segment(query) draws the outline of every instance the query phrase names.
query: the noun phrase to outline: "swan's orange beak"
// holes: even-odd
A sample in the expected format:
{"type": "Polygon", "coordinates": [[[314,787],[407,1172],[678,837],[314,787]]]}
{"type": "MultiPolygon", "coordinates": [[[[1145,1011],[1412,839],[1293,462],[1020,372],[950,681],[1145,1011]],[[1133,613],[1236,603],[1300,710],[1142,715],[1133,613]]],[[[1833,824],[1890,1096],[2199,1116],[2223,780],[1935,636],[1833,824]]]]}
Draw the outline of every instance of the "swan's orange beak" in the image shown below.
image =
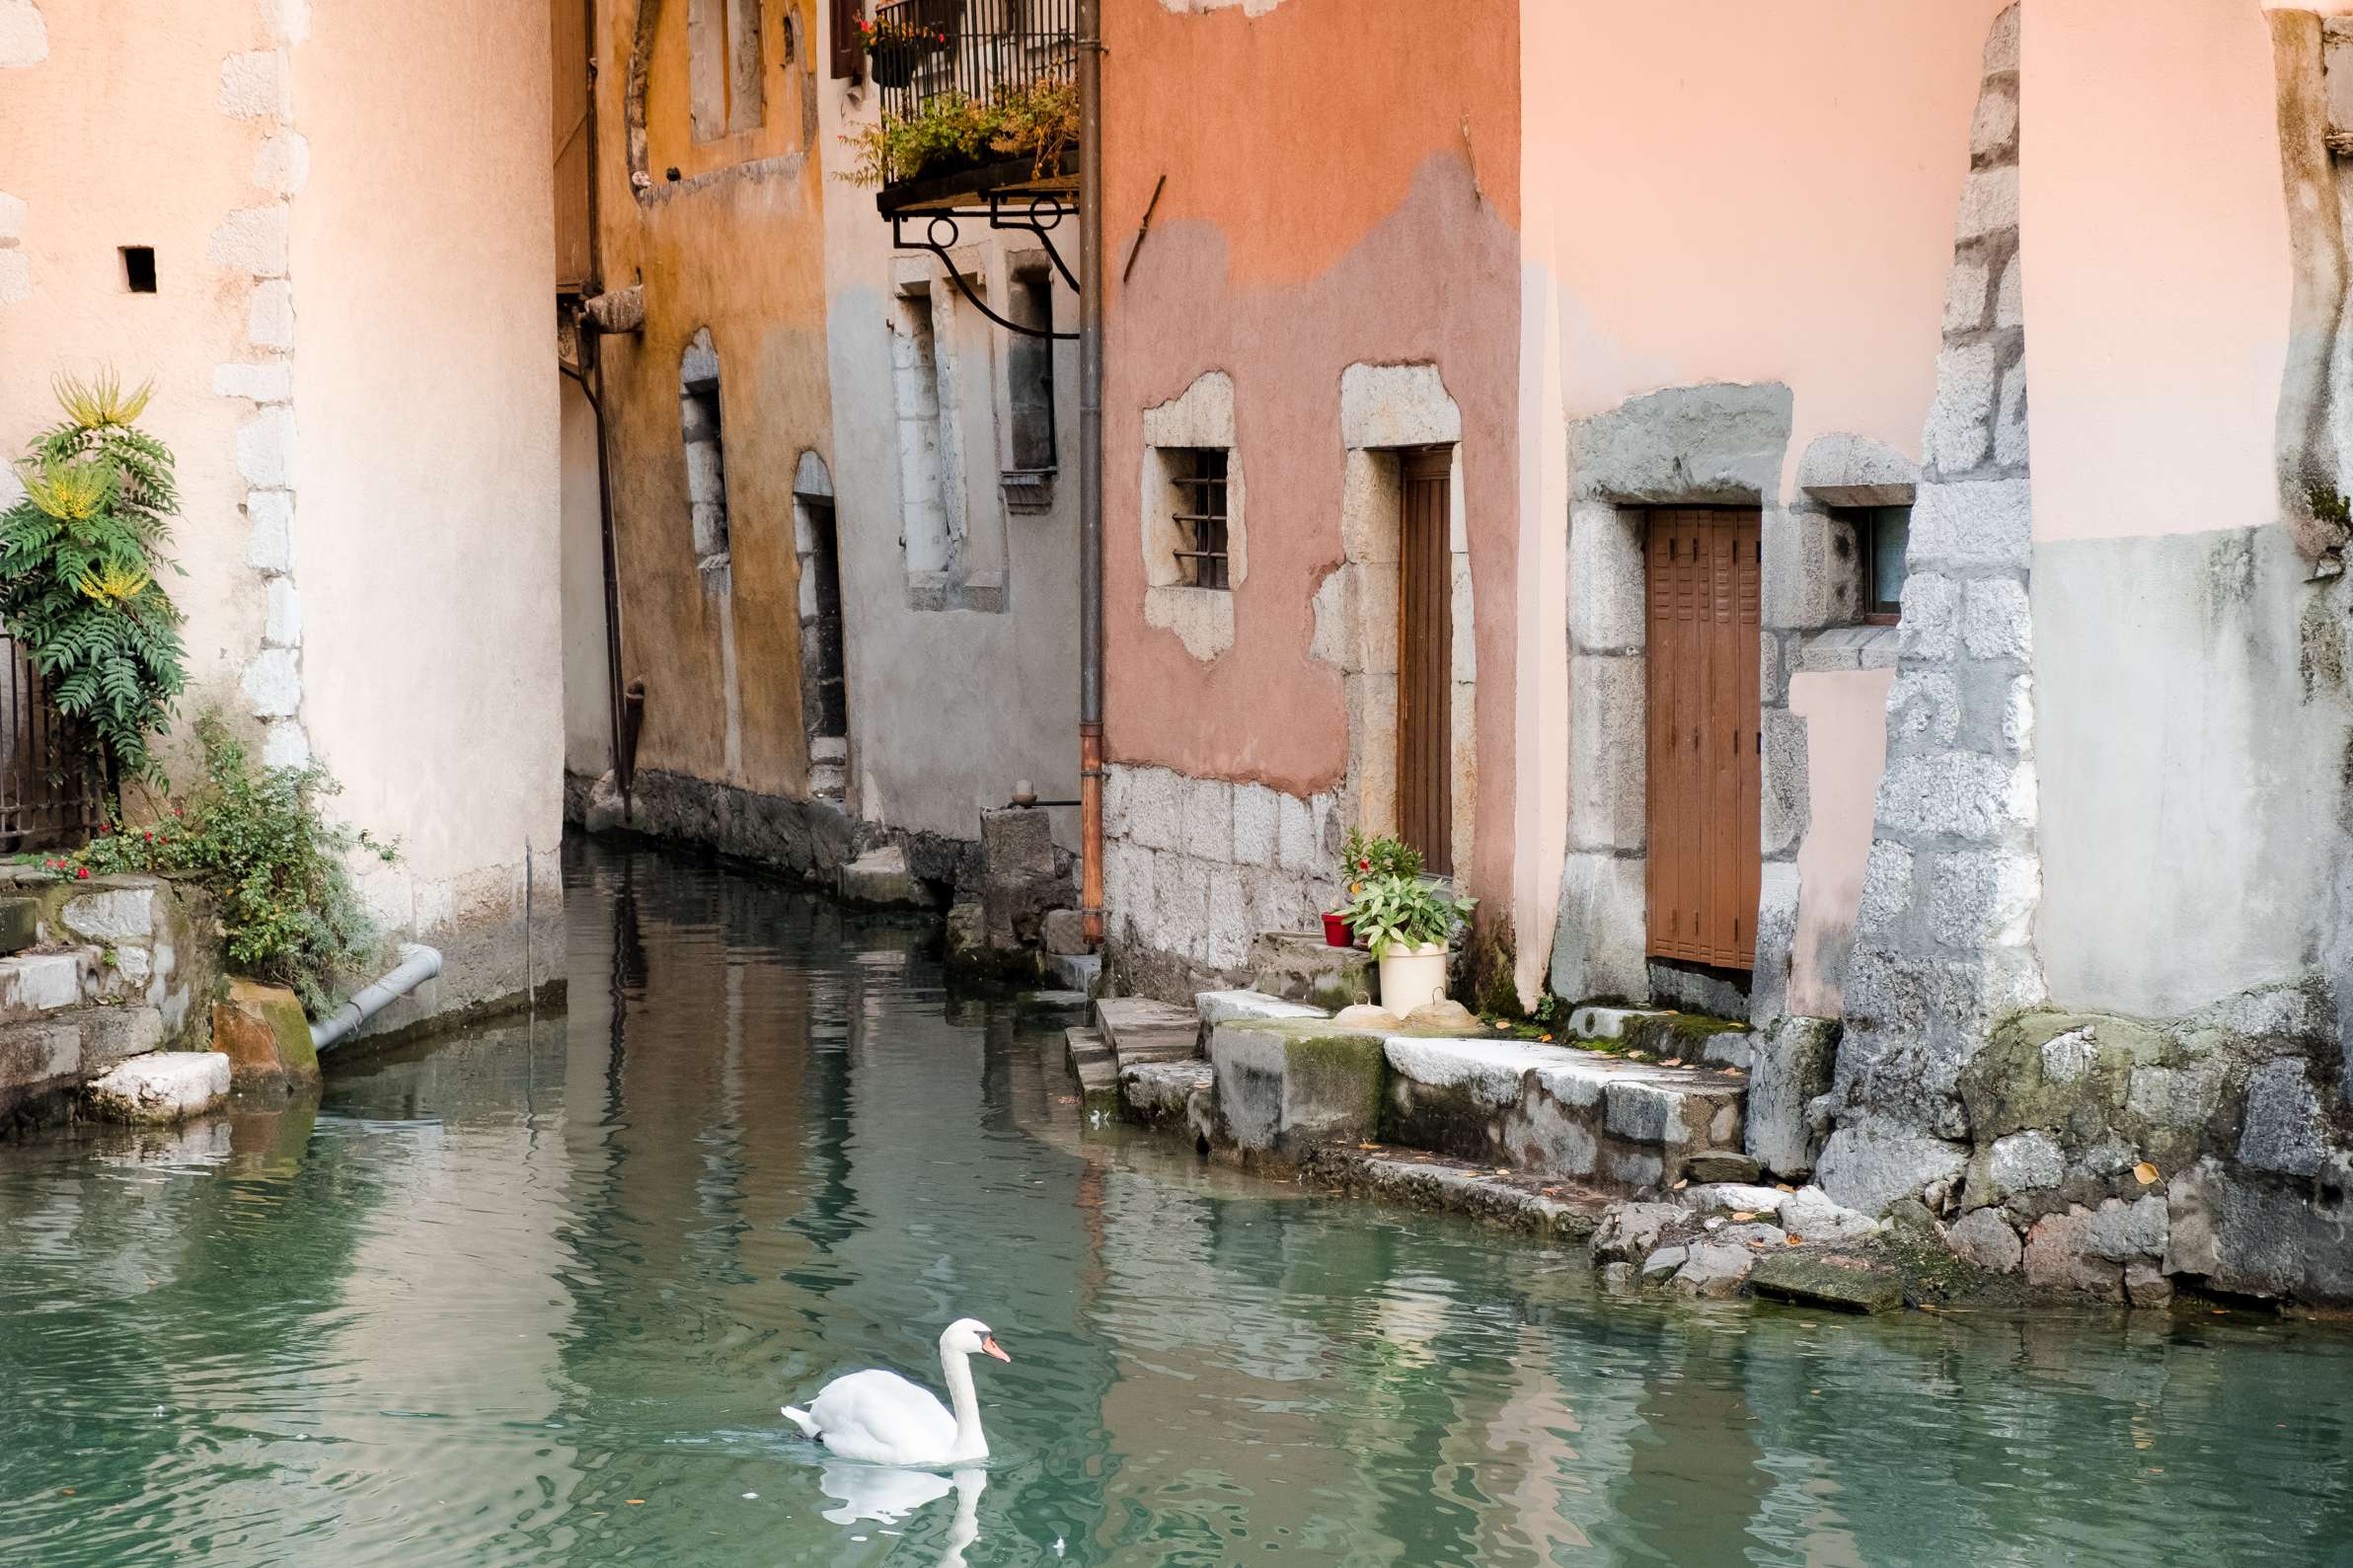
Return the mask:
{"type": "Polygon", "coordinates": [[[991,1335],[983,1338],[982,1348],[986,1354],[998,1360],[1009,1363],[1011,1359],[1009,1355],[991,1335]]]}

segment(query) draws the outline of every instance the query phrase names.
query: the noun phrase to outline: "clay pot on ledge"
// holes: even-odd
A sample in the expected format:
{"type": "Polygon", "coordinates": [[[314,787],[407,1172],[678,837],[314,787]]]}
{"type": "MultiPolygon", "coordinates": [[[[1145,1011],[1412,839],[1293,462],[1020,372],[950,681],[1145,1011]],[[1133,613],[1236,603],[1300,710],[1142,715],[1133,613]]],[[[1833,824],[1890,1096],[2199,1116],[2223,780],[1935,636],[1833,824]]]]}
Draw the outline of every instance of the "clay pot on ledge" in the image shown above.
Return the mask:
{"type": "Polygon", "coordinates": [[[1333,912],[1325,912],[1322,916],[1324,932],[1328,945],[1333,947],[1348,947],[1354,944],[1353,935],[1343,915],[1333,912]]]}

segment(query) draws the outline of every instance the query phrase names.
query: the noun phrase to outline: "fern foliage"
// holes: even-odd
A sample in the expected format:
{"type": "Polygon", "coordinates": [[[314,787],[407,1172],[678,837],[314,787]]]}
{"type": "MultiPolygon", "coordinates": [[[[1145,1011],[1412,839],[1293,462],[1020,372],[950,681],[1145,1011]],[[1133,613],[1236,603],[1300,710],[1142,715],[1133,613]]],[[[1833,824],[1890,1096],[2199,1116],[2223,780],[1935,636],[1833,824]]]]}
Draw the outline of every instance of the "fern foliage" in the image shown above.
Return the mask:
{"type": "Polygon", "coordinates": [[[150,741],[166,727],[186,682],[180,612],[157,578],[179,501],[172,454],[163,443],[132,424],[151,395],[145,386],[126,392],[111,373],[87,382],[60,376],[53,385],[64,418],[36,438],[15,468],[26,494],[0,516],[0,621],[47,679],[55,707],[89,733],[116,777],[163,781],[150,741]]]}

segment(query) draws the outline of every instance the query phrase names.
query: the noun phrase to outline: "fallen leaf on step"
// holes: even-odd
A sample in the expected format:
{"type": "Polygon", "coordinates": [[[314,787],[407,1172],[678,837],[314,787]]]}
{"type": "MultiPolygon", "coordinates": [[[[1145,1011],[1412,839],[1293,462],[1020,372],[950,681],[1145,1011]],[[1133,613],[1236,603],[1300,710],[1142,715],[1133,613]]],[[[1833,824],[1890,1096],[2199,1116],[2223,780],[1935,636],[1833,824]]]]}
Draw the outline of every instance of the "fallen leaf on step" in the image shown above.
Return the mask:
{"type": "Polygon", "coordinates": [[[1506,1176],[1512,1173],[1508,1167],[1497,1167],[1493,1169],[1492,1174],[1496,1176],[1506,1176]]]}
{"type": "Polygon", "coordinates": [[[1777,1190],[1784,1192],[1793,1192],[1795,1189],[1791,1184],[1785,1183],[1776,1183],[1777,1190]]]}
{"type": "Polygon", "coordinates": [[[1737,1223],[1746,1223],[1754,1220],[1756,1216],[1754,1211],[1734,1211],[1731,1216],[1732,1220],[1737,1223]]]}
{"type": "Polygon", "coordinates": [[[1664,1059],[1660,1065],[1669,1068],[1675,1068],[1683,1065],[1683,1059],[1678,1057],[1664,1059]]]}
{"type": "Polygon", "coordinates": [[[2145,1186],[2153,1184],[2159,1179],[2160,1173],[2157,1167],[2152,1163],[2144,1161],[2133,1166],[2133,1172],[2140,1184],[2145,1186]]]}
{"type": "Polygon", "coordinates": [[[1377,1143],[1366,1142],[1358,1145],[1359,1151],[1377,1151],[1383,1147],[1377,1143]]]}
{"type": "Polygon", "coordinates": [[[1789,1233],[1785,1235],[1785,1243],[1790,1246],[1802,1245],[1803,1237],[1795,1233],[1789,1233]]]}
{"type": "Polygon", "coordinates": [[[1688,1178],[1682,1178],[1675,1182],[1671,1190],[1682,1190],[1688,1186],[1689,1182],[1688,1178]]]}

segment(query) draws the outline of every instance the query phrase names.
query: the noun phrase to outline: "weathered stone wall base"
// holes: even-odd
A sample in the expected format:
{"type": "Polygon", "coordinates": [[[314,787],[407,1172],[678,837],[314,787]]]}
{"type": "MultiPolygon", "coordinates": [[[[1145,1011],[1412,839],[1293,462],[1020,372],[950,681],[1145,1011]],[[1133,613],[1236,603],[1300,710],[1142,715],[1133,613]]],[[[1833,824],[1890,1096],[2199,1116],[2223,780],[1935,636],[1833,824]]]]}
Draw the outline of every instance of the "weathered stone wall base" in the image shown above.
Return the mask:
{"type": "Polygon", "coordinates": [[[2256,991],[2167,1023],[2093,1013],[2028,1012],[2005,1020],[1956,1077],[1968,1135],[1948,1140],[1882,1117],[1843,1125],[1821,1159],[1821,1184],[1835,1199],[1870,1213],[1919,1203],[1937,1219],[1954,1251],[1994,1272],[2022,1272],[2029,1284],[2147,1306],[2163,1303],[2178,1283],[2232,1295],[2341,1305],[2353,1299],[2353,1115],[2346,1103],[2335,1010],[2317,974],[2301,984],[2256,991]]]}
{"type": "Polygon", "coordinates": [[[1323,793],[1303,798],[1254,784],[1191,778],[1164,768],[1112,764],[1105,772],[1104,883],[1108,963],[1121,990],[1174,1002],[1247,981],[1252,944],[1260,932],[1301,933],[1315,930],[1338,894],[1337,865],[1350,812],[1343,793],[1323,793]]]}

